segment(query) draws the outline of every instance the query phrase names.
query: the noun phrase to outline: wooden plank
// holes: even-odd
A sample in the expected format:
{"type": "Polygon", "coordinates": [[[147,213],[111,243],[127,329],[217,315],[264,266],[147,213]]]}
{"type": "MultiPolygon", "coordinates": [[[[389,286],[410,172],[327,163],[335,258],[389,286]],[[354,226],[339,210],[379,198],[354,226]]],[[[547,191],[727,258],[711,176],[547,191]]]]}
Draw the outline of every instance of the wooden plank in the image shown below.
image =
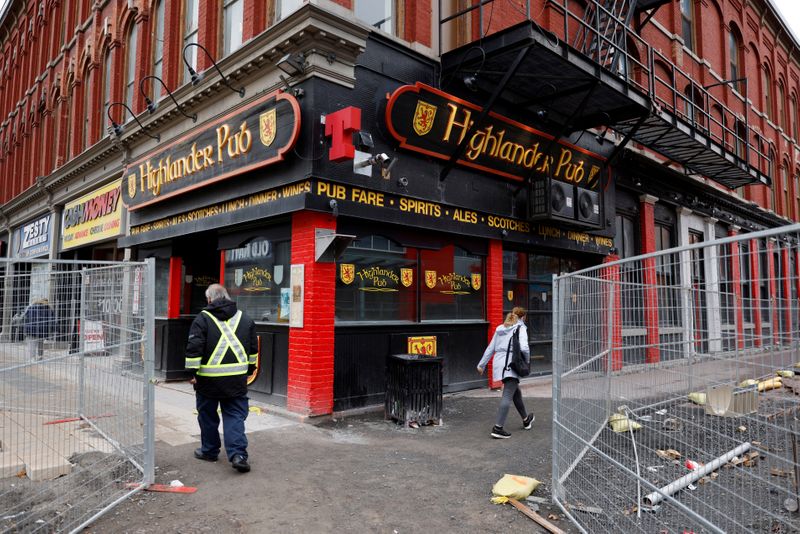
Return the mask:
{"type": "Polygon", "coordinates": [[[538,513],[534,512],[527,506],[521,503],[516,499],[512,498],[508,498],[508,501],[517,509],[541,526],[553,534],[566,534],[565,532],[548,521],[538,513]]]}

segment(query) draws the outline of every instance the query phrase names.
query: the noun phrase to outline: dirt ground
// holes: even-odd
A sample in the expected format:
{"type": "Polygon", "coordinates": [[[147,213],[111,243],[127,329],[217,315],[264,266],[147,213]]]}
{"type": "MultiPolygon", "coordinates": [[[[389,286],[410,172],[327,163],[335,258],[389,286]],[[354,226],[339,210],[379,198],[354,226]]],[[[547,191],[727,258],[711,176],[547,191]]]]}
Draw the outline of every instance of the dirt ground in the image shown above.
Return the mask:
{"type": "MultiPolygon", "coordinates": [[[[406,429],[384,420],[382,412],[360,415],[314,425],[303,424],[249,434],[251,473],[238,474],[226,460],[210,463],[193,459],[194,444],[174,447],[157,441],[156,454],[156,483],[166,484],[176,479],[199,490],[193,494],[141,493],[121,504],[84,531],[94,533],[128,533],[383,532],[394,534],[422,532],[544,532],[531,520],[509,506],[490,503],[491,486],[505,473],[533,476],[544,482],[533,494],[549,500],[551,463],[551,399],[526,399],[527,408],[534,410],[537,417],[532,430],[524,431],[516,413],[510,413],[506,428],[513,434],[510,440],[493,440],[489,435],[499,397],[445,396],[443,425],[406,429]]],[[[574,532],[566,518],[554,522],[567,531],[574,532]]],[[[557,507],[544,505],[539,513],[558,513],[557,507]]]]}

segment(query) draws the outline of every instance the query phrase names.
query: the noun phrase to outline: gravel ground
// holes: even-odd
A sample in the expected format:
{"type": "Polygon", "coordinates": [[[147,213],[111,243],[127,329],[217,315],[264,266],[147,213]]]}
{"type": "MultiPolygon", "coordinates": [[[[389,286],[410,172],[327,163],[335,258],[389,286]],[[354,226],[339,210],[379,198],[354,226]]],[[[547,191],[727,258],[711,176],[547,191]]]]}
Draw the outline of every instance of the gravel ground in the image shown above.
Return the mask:
{"type": "MultiPolygon", "coordinates": [[[[208,463],[192,458],[193,445],[172,447],[158,441],[156,483],[167,483],[175,479],[199,489],[195,494],[142,493],[123,503],[96,522],[86,532],[100,533],[229,532],[384,532],[394,534],[421,532],[483,533],[488,532],[543,532],[533,521],[511,507],[490,504],[491,486],[505,473],[532,476],[544,482],[533,494],[550,499],[550,473],[551,407],[549,399],[526,399],[526,404],[538,415],[532,431],[523,431],[516,415],[511,413],[506,428],[513,433],[510,440],[495,440],[488,436],[499,400],[497,393],[481,398],[455,394],[444,398],[444,425],[407,429],[383,420],[382,412],[351,417],[314,426],[309,424],[250,434],[250,458],[253,469],[249,474],[237,474],[227,462],[208,463]]],[[[576,532],[567,519],[559,518],[553,522],[568,532],[576,532]]],[[[540,514],[559,514],[557,507],[542,504],[540,514]]]]}

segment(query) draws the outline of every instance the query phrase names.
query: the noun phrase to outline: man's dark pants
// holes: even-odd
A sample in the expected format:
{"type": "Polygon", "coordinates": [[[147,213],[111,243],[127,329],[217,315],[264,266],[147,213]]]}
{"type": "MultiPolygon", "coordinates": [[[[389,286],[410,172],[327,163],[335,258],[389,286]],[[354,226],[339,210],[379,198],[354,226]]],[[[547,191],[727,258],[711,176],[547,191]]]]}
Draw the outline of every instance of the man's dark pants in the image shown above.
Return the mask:
{"type": "Polygon", "coordinates": [[[223,429],[226,455],[229,461],[238,453],[246,459],[248,442],[245,433],[245,423],[249,410],[247,396],[219,399],[209,398],[196,391],[196,406],[198,413],[198,420],[201,431],[201,450],[204,455],[216,458],[220,451],[221,443],[218,429],[220,420],[217,408],[221,406],[223,425],[223,429]]]}

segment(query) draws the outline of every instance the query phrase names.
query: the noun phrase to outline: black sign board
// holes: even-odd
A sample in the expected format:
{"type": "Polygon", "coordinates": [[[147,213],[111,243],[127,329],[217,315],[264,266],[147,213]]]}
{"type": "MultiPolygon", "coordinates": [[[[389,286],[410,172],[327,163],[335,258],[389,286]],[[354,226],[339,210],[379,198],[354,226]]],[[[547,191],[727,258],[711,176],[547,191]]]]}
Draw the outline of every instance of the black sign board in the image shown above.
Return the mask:
{"type": "Polygon", "coordinates": [[[294,147],[300,128],[300,111],[298,101],[291,95],[279,90],[252,101],[241,108],[196,129],[167,145],[160,147],[127,166],[123,178],[123,201],[131,211],[224,179],[283,160],[286,152],[294,147]]]}
{"type": "MultiPolygon", "coordinates": [[[[498,114],[490,112],[480,126],[471,133],[459,164],[519,181],[538,175],[577,185],[586,189],[599,190],[602,186],[601,174],[604,158],[561,140],[551,146],[552,136],[498,114]]],[[[387,128],[403,148],[445,160],[449,160],[483,109],[478,106],[418,82],[398,88],[389,98],[386,110],[387,128]]]]}

